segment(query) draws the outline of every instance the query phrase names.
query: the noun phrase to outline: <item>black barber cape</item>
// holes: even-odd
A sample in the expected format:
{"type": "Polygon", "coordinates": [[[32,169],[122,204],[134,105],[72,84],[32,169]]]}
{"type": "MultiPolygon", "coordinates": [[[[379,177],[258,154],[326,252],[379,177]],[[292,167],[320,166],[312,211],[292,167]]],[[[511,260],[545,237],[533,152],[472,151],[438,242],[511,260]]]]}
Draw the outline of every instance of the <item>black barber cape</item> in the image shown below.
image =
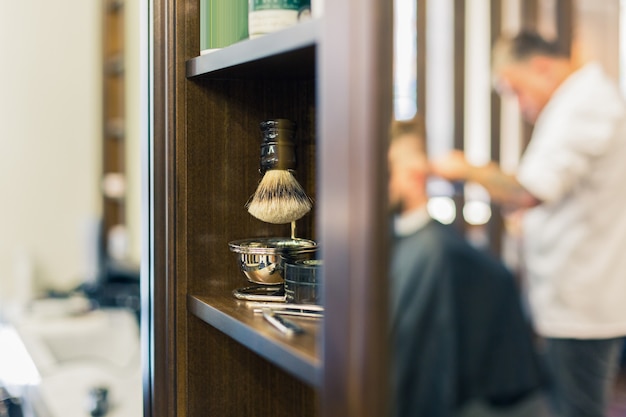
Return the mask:
{"type": "Polygon", "coordinates": [[[392,397],[395,417],[452,417],[457,409],[470,400],[479,399],[496,406],[512,404],[541,386],[543,378],[534,347],[530,328],[522,309],[519,294],[512,274],[497,260],[471,246],[450,226],[431,220],[420,230],[409,236],[395,238],[391,268],[392,290],[392,380],[394,388],[392,397]]]}

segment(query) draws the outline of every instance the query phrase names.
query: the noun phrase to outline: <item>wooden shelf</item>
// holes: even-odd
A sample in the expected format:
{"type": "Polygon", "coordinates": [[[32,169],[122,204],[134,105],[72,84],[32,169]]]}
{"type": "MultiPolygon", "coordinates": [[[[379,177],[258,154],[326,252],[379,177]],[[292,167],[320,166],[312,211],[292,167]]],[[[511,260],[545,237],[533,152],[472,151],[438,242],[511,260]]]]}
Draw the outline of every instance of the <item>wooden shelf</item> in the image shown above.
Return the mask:
{"type": "MultiPolygon", "coordinates": [[[[320,20],[312,20],[254,39],[246,40],[186,61],[186,77],[198,83],[190,90],[197,87],[216,96],[226,96],[218,108],[212,108],[210,102],[202,103],[206,94],[199,95],[190,119],[194,119],[195,111],[203,113],[198,119],[206,119],[205,114],[211,114],[211,119],[224,119],[221,112],[227,107],[229,112],[242,112],[238,119],[263,120],[255,108],[264,112],[273,107],[272,113],[288,114],[302,123],[301,128],[308,132],[306,117],[313,105],[313,94],[316,69],[316,47],[319,37],[320,20]],[[256,99],[277,88],[279,92],[270,101],[256,99]],[[237,103],[246,103],[242,108],[237,103]]],[[[250,303],[234,298],[229,288],[234,288],[228,270],[219,272],[213,280],[215,286],[204,286],[201,281],[192,280],[187,299],[188,312],[264,359],[290,376],[311,387],[319,388],[322,383],[322,363],[317,346],[321,338],[321,320],[290,318],[305,328],[305,333],[287,337],[266,322],[260,314],[255,314],[250,303]]],[[[241,172],[229,170],[223,174],[224,179],[219,181],[219,188],[229,181],[234,185],[225,187],[219,194],[229,195],[230,201],[244,202],[247,195],[238,195],[241,189],[251,189],[241,182],[257,178],[258,150],[247,145],[250,141],[242,140],[229,144],[229,150],[236,150],[228,161],[241,172]],[[243,160],[236,160],[243,155],[250,155],[243,160]]],[[[224,237],[273,234],[266,226],[250,222],[248,213],[234,215],[229,208],[213,215],[206,213],[206,204],[192,200],[188,216],[195,218],[222,218],[226,212],[231,222],[239,224],[241,228],[218,230],[224,237]],[[193,217],[197,209],[201,217],[193,217]]],[[[206,126],[196,143],[193,135],[187,138],[199,155],[221,152],[221,148],[209,147],[218,142],[205,140],[206,137],[223,137],[227,130],[229,136],[244,138],[249,130],[238,132],[239,124],[234,124],[226,130],[212,130],[215,126],[206,126]],[[203,152],[198,150],[207,147],[203,152]]],[[[192,268],[205,269],[206,265],[200,266],[199,259],[190,254],[192,268]]],[[[220,171],[214,164],[210,164],[205,175],[220,171]]],[[[216,234],[216,224],[210,224],[211,232],[216,234]]],[[[200,167],[204,163],[202,158],[195,166],[200,167]]],[[[205,226],[198,222],[194,227],[199,228],[205,226]]],[[[204,191],[195,195],[206,195],[204,191]]],[[[227,245],[217,245],[223,249],[227,245]]],[[[310,225],[303,230],[310,230],[310,225]]]]}
{"type": "Polygon", "coordinates": [[[212,296],[188,296],[188,307],[191,313],[206,323],[214,327],[302,381],[316,387],[320,387],[322,376],[322,368],[317,346],[317,337],[321,330],[321,319],[289,318],[302,326],[306,332],[302,334],[287,336],[281,333],[264,320],[262,316],[254,313],[251,303],[234,298],[230,293],[212,296]]]}
{"type": "Polygon", "coordinates": [[[256,38],[242,41],[221,49],[188,60],[186,64],[186,74],[188,78],[200,76],[217,79],[300,79],[313,78],[315,74],[315,49],[319,36],[320,20],[309,20],[283,30],[256,38]]]}

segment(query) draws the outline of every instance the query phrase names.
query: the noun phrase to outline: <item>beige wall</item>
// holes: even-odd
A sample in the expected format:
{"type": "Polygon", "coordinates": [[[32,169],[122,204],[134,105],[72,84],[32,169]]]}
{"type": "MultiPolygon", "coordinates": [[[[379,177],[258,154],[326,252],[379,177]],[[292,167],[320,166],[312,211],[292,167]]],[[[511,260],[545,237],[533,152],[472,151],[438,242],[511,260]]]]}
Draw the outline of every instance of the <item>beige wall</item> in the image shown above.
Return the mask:
{"type": "MultiPolygon", "coordinates": [[[[16,1],[0,0],[0,51],[3,57],[0,73],[0,193],[2,204],[0,211],[0,303],[12,297],[24,286],[19,283],[31,270],[36,289],[68,290],[95,276],[95,252],[91,245],[101,213],[101,200],[99,188],[101,168],[102,83],[101,72],[101,0],[16,1]]],[[[129,239],[128,260],[138,265],[140,256],[140,136],[142,132],[140,124],[140,39],[139,34],[140,0],[125,0],[125,49],[127,160],[127,215],[129,239]]]]}
{"type": "Polygon", "coordinates": [[[25,279],[30,265],[38,287],[69,289],[81,282],[93,267],[93,257],[86,242],[100,213],[100,200],[98,186],[100,169],[101,111],[100,1],[70,0],[36,0],[22,1],[0,0],[0,129],[0,302],[9,298],[16,287],[13,282],[16,276],[25,279]]]}

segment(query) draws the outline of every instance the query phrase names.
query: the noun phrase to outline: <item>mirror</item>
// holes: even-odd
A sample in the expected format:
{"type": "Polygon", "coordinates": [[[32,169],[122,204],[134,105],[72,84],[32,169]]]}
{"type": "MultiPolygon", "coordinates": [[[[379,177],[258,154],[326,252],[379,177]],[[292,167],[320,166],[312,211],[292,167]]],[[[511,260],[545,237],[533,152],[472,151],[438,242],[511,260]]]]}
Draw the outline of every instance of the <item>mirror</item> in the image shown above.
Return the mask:
{"type": "Polygon", "coordinates": [[[146,64],[141,62],[139,17],[145,2],[138,0],[90,2],[51,2],[3,3],[0,7],[0,47],[8,63],[0,68],[0,138],[4,151],[0,153],[0,191],[4,196],[0,230],[0,401],[9,396],[20,398],[23,415],[70,416],[115,409],[122,416],[143,415],[139,329],[140,193],[140,68],[146,64]],[[105,216],[114,205],[120,210],[105,229],[105,216]],[[114,118],[107,117],[107,108],[113,108],[114,118]],[[115,11],[119,17],[104,16],[115,11]]]}

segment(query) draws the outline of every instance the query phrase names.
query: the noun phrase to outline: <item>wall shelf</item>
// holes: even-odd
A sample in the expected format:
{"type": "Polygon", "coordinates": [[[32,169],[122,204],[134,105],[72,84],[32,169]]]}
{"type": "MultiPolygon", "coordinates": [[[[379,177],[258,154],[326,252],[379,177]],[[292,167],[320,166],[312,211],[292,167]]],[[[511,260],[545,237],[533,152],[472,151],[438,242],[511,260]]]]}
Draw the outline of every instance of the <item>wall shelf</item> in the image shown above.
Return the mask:
{"type": "Polygon", "coordinates": [[[186,76],[190,78],[199,76],[218,79],[298,79],[314,77],[315,65],[315,46],[318,41],[320,20],[309,20],[277,32],[268,34],[261,37],[242,41],[221,49],[188,60],[186,64],[186,76]]]}
{"type": "Polygon", "coordinates": [[[288,337],[280,333],[265,321],[260,314],[255,314],[249,303],[245,301],[235,299],[230,293],[212,296],[188,296],[188,307],[190,312],[203,321],[219,330],[302,381],[313,386],[319,386],[321,382],[321,361],[319,357],[316,340],[321,326],[321,319],[307,319],[289,318],[305,328],[305,333],[288,337]]]}
{"type": "Polygon", "coordinates": [[[148,285],[143,286],[143,296],[150,301],[146,345],[148,369],[148,414],[157,417],[212,415],[262,417],[377,417],[386,413],[386,345],[386,283],[387,211],[384,187],[387,131],[392,109],[392,3],[383,0],[328,2],[323,17],[299,23],[289,28],[200,55],[200,0],[156,0],[154,14],[154,97],[152,121],[154,130],[148,151],[151,191],[143,212],[150,217],[150,235],[145,244],[148,285]],[[231,294],[233,289],[244,286],[240,270],[228,248],[229,241],[253,237],[289,236],[290,226],[269,224],[252,217],[244,206],[259,184],[260,121],[282,117],[296,122],[297,179],[315,203],[312,211],[297,222],[298,236],[317,241],[323,250],[325,280],[323,288],[324,320],[296,319],[307,332],[288,339],[231,294]]]}

